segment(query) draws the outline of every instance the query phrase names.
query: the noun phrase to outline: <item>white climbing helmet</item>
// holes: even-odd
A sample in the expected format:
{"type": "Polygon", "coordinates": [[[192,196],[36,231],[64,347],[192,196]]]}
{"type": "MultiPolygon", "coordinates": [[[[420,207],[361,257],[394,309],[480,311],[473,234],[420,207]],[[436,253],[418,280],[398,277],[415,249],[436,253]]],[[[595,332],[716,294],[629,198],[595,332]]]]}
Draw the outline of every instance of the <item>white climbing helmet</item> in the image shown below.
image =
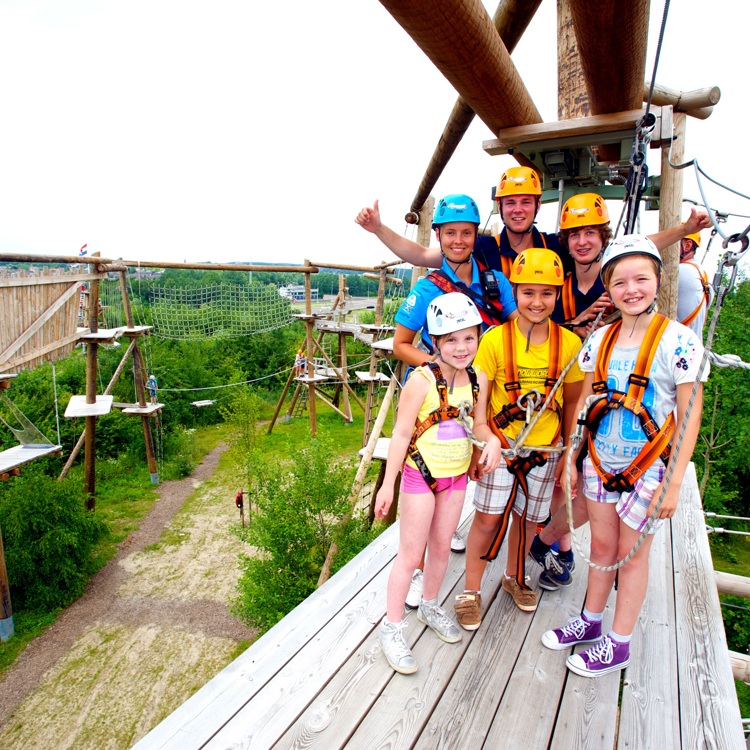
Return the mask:
{"type": "Polygon", "coordinates": [[[662,261],[658,249],[648,237],[643,235],[632,234],[630,235],[624,235],[613,240],[606,248],[603,253],[601,264],[600,273],[603,274],[604,270],[609,263],[626,256],[638,254],[650,256],[657,260],[660,270],[662,266],[662,261]]]}
{"type": "Polygon", "coordinates": [[[474,326],[482,326],[482,318],[474,302],[467,296],[458,292],[450,292],[437,297],[429,304],[427,312],[427,331],[432,336],[440,336],[474,326]]]}

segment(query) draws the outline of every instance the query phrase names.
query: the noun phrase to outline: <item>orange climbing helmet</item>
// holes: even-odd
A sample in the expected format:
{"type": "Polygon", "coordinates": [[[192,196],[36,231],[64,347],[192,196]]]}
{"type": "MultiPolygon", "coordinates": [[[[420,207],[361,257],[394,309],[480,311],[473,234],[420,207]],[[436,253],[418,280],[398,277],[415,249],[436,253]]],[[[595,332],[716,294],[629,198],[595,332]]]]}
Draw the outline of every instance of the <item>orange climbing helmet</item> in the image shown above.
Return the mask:
{"type": "Polygon", "coordinates": [[[544,248],[530,248],[520,252],[513,263],[510,280],[514,284],[542,284],[554,286],[562,286],[564,282],[564,269],[560,258],[554,251],[544,248]]]}
{"type": "Polygon", "coordinates": [[[580,193],[569,198],[563,206],[560,221],[560,230],[567,230],[590,226],[609,224],[608,210],[602,197],[594,193],[580,193]]]}
{"type": "Polygon", "coordinates": [[[495,195],[495,200],[499,202],[502,197],[518,195],[530,195],[541,196],[542,192],[541,181],[538,174],[530,167],[522,166],[507,168],[501,175],[495,195]]]}

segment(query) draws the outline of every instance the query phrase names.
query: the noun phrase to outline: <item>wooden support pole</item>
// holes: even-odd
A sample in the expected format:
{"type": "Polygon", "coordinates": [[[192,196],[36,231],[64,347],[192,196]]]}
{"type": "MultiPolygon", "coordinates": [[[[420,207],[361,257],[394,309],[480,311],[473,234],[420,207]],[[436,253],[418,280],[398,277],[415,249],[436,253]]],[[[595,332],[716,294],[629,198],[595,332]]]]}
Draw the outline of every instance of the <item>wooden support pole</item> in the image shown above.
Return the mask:
{"type": "MultiPolygon", "coordinates": [[[[432,220],[434,211],[435,201],[434,196],[428,196],[419,212],[419,217],[417,233],[417,242],[424,247],[429,247],[432,233],[432,220]]],[[[411,284],[412,288],[417,282],[420,276],[425,276],[425,267],[415,266],[412,270],[411,284]]]]}
{"type": "Polygon", "coordinates": [[[589,100],[577,45],[570,6],[570,0],[557,0],[557,45],[558,71],[558,120],[566,120],[590,115],[589,100]]]}
{"type": "MultiPolygon", "coordinates": [[[[280,412],[290,386],[296,374],[296,368],[292,368],[290,372],[283,390],[275,409],[274,413],[267,429],[267,434],[271,434],[273,428],[280,412]]],[[[291,406],[290,408],[290,414],[291,412],[291,406]]]]}
{"type": "MultiPolygon", "coordinates": [[[[146,404],[145,375],[145,365],[139,348],[137,344],[132,350],[133,371],[136,394],[139,407],[145,408],[146,404]]],[[[158,467],[156,459],[149,415],[141,415],[142,427],[147,460],[152,484],[158,484],[158,467]]],[[[128,328],[134,328],[134,321],[127,288],[127,280],[126,271],[120,271],[119,276],[119,283],[124,311],[128,328]]]]}
{"type": "MultiPolygon", "coordinates": [[[[312,318],[311,286],[310,275],[306,274],[304,279],[305,283],[305,313],[307,317],[305,321],[306,337],[307,375],[311,380],[307,383],[308,395],[308,406],[309,410],[311,434],[315,437],[317,430],[317,421],[315,397],[315,392],[316,388],[315,383],[312,379],[315,373],[313,358],[314,353],[313,346],[313,338],[314,322],[312,318]]],[[[305,266],[310,265],[310,260],[304,259],[305,266]]]]}
{"type": "MultiPolygon", "coordinates": [[[[137,343],[133,338],[128,348],[117,367],[111,379],[104,392],[104,395],[110,395],[114,387],[126,365],[137,343]]],[[[60,480],[64,479],[68,474],[72,465],[80,451],[85,441],[85,428],[70,454],[58,478],[60,480]]]]}
{"type": "MultiPolygon", "coordinates": [[[[671,105],[676,112],[684,112],[690,116],[705,120],[712,112],[714,106],[720,101],[721,93],[719,86],[707,87],[686,92],[673,89],[655,83],[651,103],[658,106],[671,105]]],[[[647,101],[650,89],[650,81],[645,81],[643,88],[643,102],[647,101]]]]}
{"type": "MultiPolygon", "coordinates": [[[[588,0],[569,0],[580,60],[592,114],[603,114],[641,108],[645,70],[650,0],[599,0],[593,3],[588,0]]],[[[599,156],[602,161],[619,161],[620,150],[618,145],[604,145],[599,148],[599,156]]]]}
{"type": "Polygon", "coordinates": [[[1,530],[0,533],[0,641],[8,641],[14,634],[14,628],[11,601],[4,554],[4,550],[1,530]]]}
{"type": "MultiPolygon", "coordinates": [[[[85,416],[85,428],[86,432],[85,443],[84,471],[85,503],[88,510],[95,510],[96,456],[96,416],[85,416]]],[[[88,341],[86,352],[86,404],[96,404],[98,345],[95,341],[88,341]]],[[[99,291],[99,278],[93,278],[89,284],[89,290],[88,326],[91,333],[96,333],[98,329],[99,291]]]]}
{"type": "Polygon", "coordinates": [[[750,655],[731,651],[729,651],[729,655],[734,679],[746,683],[750,683],[750,655]]]}
{"type": "Polygon", "coordinates": [[[719,571],[715,571],[717,589],[720,594],[727,594],[746,598],[750,599],[750,578],[746,577],[719,571]]]}
{"type": "MultiPolygon", "coordinates": [[[[456,101],[411,205],[411,212],[416,213],[420,211],[443,171],[475,117],[475,112],[463,97],[459,97],[456,101]]],[[[541,3],[541,0],[502,0],[498,5],[492,20],[495,27],[509,54],[513,51],[541,3]]]]}
{"type": "MultiPolygon", "coordinates": [[[[663,147],[661,154],[661,181],[659,205],[659,232],[680,224],[683,194],[683,171],[673,169],[669,164],[669,147],[663,147]]],[[[679,243],[674,243],[661,251],[663,263],[663,277],[658,299],[660,313],[672,318],[676,317],[679,268],[679,243]]],[[[672,145],[671,156],[672,163],[679,164],[684,161],[686,114],[674,112],[673,119],[675,140],[672,145]]]]}
{"type": "Polygon", "coordinates": [[[380,0],[383,5],[407,32],[493,133],[504,127],[541,121],[541,117],[532,100],[481,0],[380,0]]]}

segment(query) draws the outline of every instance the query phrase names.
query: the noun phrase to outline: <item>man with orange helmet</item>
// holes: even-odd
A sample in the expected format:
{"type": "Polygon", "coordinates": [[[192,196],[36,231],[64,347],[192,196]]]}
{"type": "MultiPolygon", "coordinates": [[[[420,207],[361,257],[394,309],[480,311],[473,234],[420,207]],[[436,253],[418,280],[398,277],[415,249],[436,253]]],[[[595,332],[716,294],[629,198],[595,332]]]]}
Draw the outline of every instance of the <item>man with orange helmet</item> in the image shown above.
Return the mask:
{"type": "Polygon", "coordinates": [[[706,273],[698,264],[695,259],[696,252],[700,244],[700,230],[687,235],[681,240],[677,308],[677,320],[690,328],[702,341],[706,314],[713,297],[706,273]]]}

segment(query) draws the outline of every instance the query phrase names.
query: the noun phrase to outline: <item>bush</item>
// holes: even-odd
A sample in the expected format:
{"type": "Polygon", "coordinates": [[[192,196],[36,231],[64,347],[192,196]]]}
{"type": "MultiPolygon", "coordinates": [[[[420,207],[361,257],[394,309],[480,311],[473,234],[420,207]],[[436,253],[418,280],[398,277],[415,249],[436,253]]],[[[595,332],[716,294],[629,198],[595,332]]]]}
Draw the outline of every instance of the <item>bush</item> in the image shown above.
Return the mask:
{"type": "Polygon", "coordinates": [[[315,590],[320,572],[330,546],[338,532],[341,520],[349,510],[348,497],[353,478],[353,469],[346,465],[332,463],[333,447],[329,440],[312,437],[308,446],[293,453],[292,464],[286,468],[268,461],[268,456],[262,456],[254,468],[257,478],[255,498],[256,509],[248,527],[235,529],[240,536],[259,550],[257,557],[241,556],[242,577],[238,583],[239,596],[231,603],[232,611],[249,625],[265,630],[271,627],[315,590]]]}
{"type": "Polygon", "coordinates": [[[30,471],[7,484],[0,495],[0,526],[2,530],[9,584],[13,603],[16,608],[24,607],[43,612],[66,606],[82,594],[94,567],[92,554],[98,541],[109,532],[106,524],[92,513],[85,510],[83,493],[80,483],[69,480],[60,482],[35,471],[30,471]]]}

